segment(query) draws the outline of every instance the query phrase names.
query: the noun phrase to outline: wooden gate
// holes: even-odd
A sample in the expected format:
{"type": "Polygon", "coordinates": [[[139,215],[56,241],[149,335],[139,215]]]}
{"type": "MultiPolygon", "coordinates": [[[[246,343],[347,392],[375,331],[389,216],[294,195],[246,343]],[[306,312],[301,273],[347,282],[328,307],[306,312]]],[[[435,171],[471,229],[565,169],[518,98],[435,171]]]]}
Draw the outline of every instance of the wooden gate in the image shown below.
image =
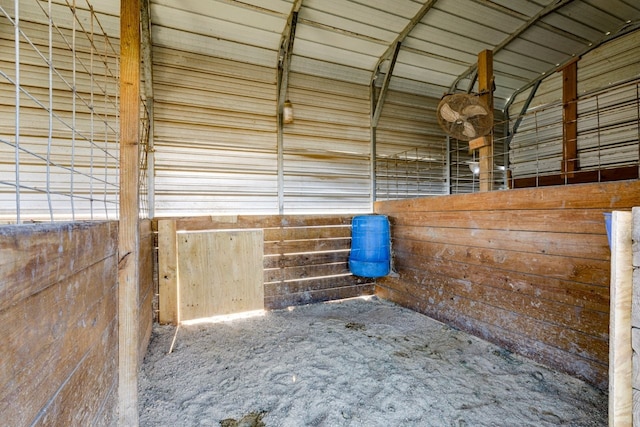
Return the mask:
{"type": "Polygon", "coordinates": [[[160,295],[160,301],[168,302],[166,307],[160,307],[161,323],[163,317],[171,323],[216,316],[264,309],[263,264],[263,230],[236,230],[193,232],[175,232],[175,221],[159,221],[159,267],[161,280],[173,282],[175,286],[161,287],[161,293],[169,291],[170,295],[160,295]]]}

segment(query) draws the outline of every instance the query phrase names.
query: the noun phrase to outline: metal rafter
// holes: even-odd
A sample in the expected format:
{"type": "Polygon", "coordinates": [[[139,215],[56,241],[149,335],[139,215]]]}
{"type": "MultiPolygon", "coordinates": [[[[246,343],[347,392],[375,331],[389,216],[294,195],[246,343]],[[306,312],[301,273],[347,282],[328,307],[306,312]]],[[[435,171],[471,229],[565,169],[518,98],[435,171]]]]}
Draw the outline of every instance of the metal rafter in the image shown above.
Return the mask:
{"type": "Polygon", "coordinates": [[[276,113],[277,119],[277,190],[278,208],[279,214],[284,214],[284,146],[283,123],[283,108],[287,93],[291,59],[295,37],[295,33],[299,11],[302,5],[302,0],[295,0],[294,2],[285,27],[282,34],[278,56],[277,83],[277,109],[276,113]]]}
{"type": "Polygon", "coordinates": [[[570,58],[554,67],[531,81],[527,84],[516,90],[511,96],[505,105],[503,111],[507,112],[516,97],[548,76],[560,70],[577,58],[579,58],[607,42],[640,29],[640,21],[626,23],[615,32],[606,35],[598,41],[592,44],[581,51],[576,53],[570,58]]]}
{"type": "MultiPolygon", "coordinates": [[[[384,81],[372,110],[372,126],[376,127],[380,116],[395,63],[402,43],[408,35],[423,18],[427,13],[435,4],[438,0],[430,0],[425,3],[388,47],[378,60],[371,77],[371,85],[372,89],[375,87],[375,81],[379,73],[381,65],[388,59],[391,58],[390,66],[386,73],[384,81]]],[[[376,91],[372,90],[372,96],[376,91]]]]}
{"type": "Polygon", "coordinates": [[[278,105],[277,105],[279,115],[282,111],[282,108],[285,101],[288,87],[289,74],[291,59],[295,37],[296,28],[299,11],[302,5],[302,0],[295,0],[282,35],[278,57],[278,105]]]}
{"type": "MultiPolygon", "coordinates": [[[[494,55],[504,48],[543,18],[561,8],[574,1],[575,0],[558,0],[557,2],[551,3],[531,18],[514,32],[512,33],[492,50],[494,55]]],[[[460,75],[457,78],[450,87],[450,92],[455,91],[460,81],[467,77],[470,74],[477,70],[477,64],[473,64],[460,75]]]]}

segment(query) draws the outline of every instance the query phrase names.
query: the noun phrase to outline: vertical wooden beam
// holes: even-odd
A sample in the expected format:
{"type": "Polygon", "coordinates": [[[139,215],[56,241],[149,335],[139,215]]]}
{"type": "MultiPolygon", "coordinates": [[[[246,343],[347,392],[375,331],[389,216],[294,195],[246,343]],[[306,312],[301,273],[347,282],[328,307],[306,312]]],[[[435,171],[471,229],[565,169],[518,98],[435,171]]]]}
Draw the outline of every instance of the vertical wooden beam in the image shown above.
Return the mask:
{"type": "Polygon", "coordinates": [[[120,25],[120,181],[119,247],[118,302],[119,340],[119,426],[138,426],[138,397],[137,388],[139,353],[138,339],[139,333],[139,253],[140,249],[139,234],[139,168],[140,110],[139,106],[140,94],[140,0],[121,0],[120,25]]]}
{"type": "Polygon", "coordinates": [[[572,172],[578,171],[577,148],[577,61],[574,61],[563,68],[563,89],[562,93],[563,99],[563,157],[561,169],[562,173],[567,177],[575,176],[572,172]]]}
{"type": "MultiPolygon", "coordinates": [[[[478,56],[478,87],[481,98],[491,111],[493,110],[493,52],[490,50],[483,50],[478,56]]],[[[480,191],[489,191],[493,190],[494,152],[493,131],[485,136],[485,144],[479,150],[479,162],[480,170],[479,175],[480,191]]]]}
{"type": "Polygon", "coordinates": [[[632,348],[632,415],[633,425],[637,427],[640,426],[640,207],[632,207],[632,227],[631,231],[632,247],[632,295],[631,324],[632,328],[631,332],[632,348]]]}
{"type": "Polygon", "coordinates": [[[612,215],[611,248],[610,310],[609,342],[609,427],[626,427],[632,425],[632,355],[631,332],[632,292],[632,241],[631,237],[632,217],[631,212],[614,211],[612,215]]]}

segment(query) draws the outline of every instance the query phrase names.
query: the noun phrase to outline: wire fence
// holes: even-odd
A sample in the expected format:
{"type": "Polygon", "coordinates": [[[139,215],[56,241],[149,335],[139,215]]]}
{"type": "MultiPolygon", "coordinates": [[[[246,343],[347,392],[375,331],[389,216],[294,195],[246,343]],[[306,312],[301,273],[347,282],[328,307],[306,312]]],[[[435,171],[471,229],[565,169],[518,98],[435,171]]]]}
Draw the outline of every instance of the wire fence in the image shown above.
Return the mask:
{"type": "Polygon", "coordinates": [[[563,104],[559,102],[545,104],[511,120],[510,125],[512,129],[518,122],[517,129],[509,144],[509,188],[515,188],[554,185],[563,185],[587,182],[600,182],[638,178],[640,145],[640,80],[635,79],[583,94],[576,100],[578,113],[576,127],[576,137],[565,142],[575,146],[575,156],[568,155],[563,150],[563,104]],[[570,171],[565,165],[573,166],[570,171]]]}
{"type": "Polygon", "coordinates": [[[391,156],[378,158],[376,164],[376,200],[383,200],[430,196],[442,194],[460,194],[481,191],[481,179],[492,182],[486,186],[492,190],[611,181],[638,178],[640,169],[640,80],[636,79],[581,95],[576,102],[578,111],[575,140],[565,141],[562,102],[541,105],[507,121],[498,121],[494,125],[490,175],[483,175],[479,151],[469,149],[469,142],[443,137],[441,152],[431,148],[414,148],[391,156]],[[575,156],[568,156],[563,149],[564,144],[575,144],[575,156]],[[568,172],[566,164],[571,164],[574,168],[568,172]]]}
{"type": "Polygon", "coordinates": [[[0,6],[0,137],[0,223],[100,219],[116,219],[118,214],[119,116],[119,18],[117,13],[97,12],[87,0],[77,5],[75,0],[41,1],[15,0],[11,5],[4,1],[0,6]]]}
{"type": "Polygon", "coordinates": [[[444,137],[440,149],[418,147],[395,154],[391,156],[378,158],[376,162],[376,200],[386,200],[432,196],[450,194],[462,194],[480,191],[481,179],[487,179],[492,182],[491,188],[495,190],[507,188],[508,182],[506,164],[506,154],[504,150],[504,138],[498,135],[494,135],[494,144],[492,160],[493,169],[489,178],[481,175],[480,158],[477,150],[469,150],[469,142],[451,138],[448,142],[444,137]]]}

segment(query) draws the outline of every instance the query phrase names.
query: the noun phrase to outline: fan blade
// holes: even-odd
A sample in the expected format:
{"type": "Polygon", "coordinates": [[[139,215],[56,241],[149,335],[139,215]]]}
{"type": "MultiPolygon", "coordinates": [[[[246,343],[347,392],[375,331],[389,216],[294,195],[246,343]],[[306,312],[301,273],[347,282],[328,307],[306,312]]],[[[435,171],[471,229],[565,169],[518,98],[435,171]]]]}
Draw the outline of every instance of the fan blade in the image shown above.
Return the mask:
{"type": "Polygon", "coordinates": [[[448,122],[456,122],[460,117],[460,115],[456,112],[450,108],[448,104],[444,103],[441,108],[440,111],[440,115],[448,122]]]}
{"type": "Polygon", "coordinates": [[[476,133],[475,129],[471,123],[465,121],[464,123],[464,127],[463,134],[468,137],[471,138],[475,138],[476,134],[476,133]]]}
{"type": "Polygon", "coordinates": [[[472,117],[480,115],[487,115],[488,111],[483,106],[479,105],[469,105],[464,108],[463,107],[462,114],[466,117],[472,117]]]}

